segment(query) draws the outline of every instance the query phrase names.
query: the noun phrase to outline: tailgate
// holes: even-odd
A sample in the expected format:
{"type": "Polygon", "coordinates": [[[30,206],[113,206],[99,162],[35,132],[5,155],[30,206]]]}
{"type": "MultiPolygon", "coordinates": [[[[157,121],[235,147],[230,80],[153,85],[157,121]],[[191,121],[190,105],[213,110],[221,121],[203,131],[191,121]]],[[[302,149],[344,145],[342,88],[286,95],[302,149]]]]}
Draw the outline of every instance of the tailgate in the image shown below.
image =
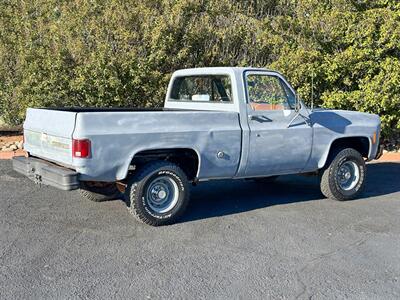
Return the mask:
{"type": "Polygon", "coordinates": [[[26,119],[24,123],[24,148],[32,155],[69,165],[72,164],[72,137],[75,126],[76,112],[62,111],[47,109],[35,109],[29,108],[27,111],[26,119]]]}

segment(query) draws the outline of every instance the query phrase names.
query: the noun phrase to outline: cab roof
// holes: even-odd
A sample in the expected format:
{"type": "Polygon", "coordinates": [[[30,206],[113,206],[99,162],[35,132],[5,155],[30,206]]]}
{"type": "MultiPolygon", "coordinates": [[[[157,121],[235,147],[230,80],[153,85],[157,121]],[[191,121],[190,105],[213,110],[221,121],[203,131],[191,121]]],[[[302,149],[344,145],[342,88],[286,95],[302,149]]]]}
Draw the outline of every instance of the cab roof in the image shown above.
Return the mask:
{"type": "Polygon", "coordinates": [[[174,76],[181,76],[196,75],[217,74],[236,74],[240,73],[241,74],[246,71],[263,71],[274,72],[278,73],[278,72],[264,68],[244,67],[204,67],[200,68],[193,68],[181,69],[174,72],[174,76]]]}

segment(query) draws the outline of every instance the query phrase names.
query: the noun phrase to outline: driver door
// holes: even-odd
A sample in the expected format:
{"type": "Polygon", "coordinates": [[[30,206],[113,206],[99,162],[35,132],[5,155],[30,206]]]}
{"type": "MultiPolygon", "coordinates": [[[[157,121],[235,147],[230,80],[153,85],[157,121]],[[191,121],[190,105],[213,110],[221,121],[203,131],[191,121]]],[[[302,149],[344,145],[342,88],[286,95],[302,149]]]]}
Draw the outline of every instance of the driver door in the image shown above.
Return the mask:
{"type": "Polygon", "coordinates": [[[268,72],[256,72],[247,72],[245,75],[245,81],[247,93],[247,102],[248,122],[250,130],[249,149],[249,154],[245,174],[248,176],[264,176],[294,173],[301,171],[305,166],[311,154],[312,142],[312,129],[308,120],[308,110],[304,107],[300,108],[299,113],[295,111],[296,99],[294,92],[282,77],[276,73],[268,72]]]}

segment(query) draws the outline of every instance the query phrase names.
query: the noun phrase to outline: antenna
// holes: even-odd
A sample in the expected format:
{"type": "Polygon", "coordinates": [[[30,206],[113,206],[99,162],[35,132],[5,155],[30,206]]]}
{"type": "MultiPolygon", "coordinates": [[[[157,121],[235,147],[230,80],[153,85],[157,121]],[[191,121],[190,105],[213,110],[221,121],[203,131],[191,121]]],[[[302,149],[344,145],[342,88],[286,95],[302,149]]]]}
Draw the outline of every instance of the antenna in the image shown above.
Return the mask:
{"type": "Polygon", "coordinates": [[[311,76],[312,76],[311,79],[311,110],[313,110],[314,106],[314,102],[313,104],[314,100],[314,69],[312,69],[311,76]]]}

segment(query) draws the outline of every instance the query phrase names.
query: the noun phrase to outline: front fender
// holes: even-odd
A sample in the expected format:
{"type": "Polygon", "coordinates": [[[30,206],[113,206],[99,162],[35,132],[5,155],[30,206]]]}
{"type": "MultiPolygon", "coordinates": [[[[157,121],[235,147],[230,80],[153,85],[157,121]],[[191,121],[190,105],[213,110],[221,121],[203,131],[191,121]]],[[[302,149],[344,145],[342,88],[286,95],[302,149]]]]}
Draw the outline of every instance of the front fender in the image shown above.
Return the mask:
{"type": "Polygon", "coordinates": [[[368,140],[368,150],[366,155],[368,160],[374,159],[378,150],[378,144],[380,128],[380,121],[379,116],[371,114],[358,112],[338,110],[315,110],[310,114],[310,118],[313,128],[313,147],[310,159],[304,171],[315,171],[324,167],[329,156],[329,154],[333,144],[340,139],[353,138],[364,138],[368,140]],[[373,141],[374,133],[375,135],[375,141],[373,141]]]}
{"type": "Polygon", "coordinates": [[[372,151],[373,151],[373,147],[372,140],[369,136],[365,136],[356,135],[352,136],[349,136],[337,138],[331,141],[324,151],[319,161],[318,162],[318,169],[320,169],[324,167],[326,163],[332,148],[332,145],[339,140],[344,140],[347,138],[365,138],[367,139],[369,143],[368,154],[368,158],[373,156],[372,151]]]}

